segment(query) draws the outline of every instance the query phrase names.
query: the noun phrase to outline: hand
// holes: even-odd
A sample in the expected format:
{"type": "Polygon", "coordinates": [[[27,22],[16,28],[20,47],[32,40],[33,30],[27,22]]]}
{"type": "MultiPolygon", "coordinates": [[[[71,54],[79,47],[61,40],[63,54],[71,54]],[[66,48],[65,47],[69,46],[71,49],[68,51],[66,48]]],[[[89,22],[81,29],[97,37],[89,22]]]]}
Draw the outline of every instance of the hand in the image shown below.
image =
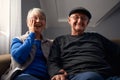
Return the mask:
{"type": "Polygon", "coordinates": [[[66,80],[66,76],[63,74],[60,74],[53,76],[51,80],[66,80]]]}
{"type": "Polygon", "coordinates": [[[67,73],[64,69],[60,69],[62,70],[59,70],[58,74],[54,76],[53,76],[51,80],[68,80],[66,78],[68,74],[67,73]]]}
{"type": "Polygon", "coordinates": [[[28,27],[30,32],[35,32],[35,22],[34,18],[29,18],[29,20],[27,22],[28,27]]]}

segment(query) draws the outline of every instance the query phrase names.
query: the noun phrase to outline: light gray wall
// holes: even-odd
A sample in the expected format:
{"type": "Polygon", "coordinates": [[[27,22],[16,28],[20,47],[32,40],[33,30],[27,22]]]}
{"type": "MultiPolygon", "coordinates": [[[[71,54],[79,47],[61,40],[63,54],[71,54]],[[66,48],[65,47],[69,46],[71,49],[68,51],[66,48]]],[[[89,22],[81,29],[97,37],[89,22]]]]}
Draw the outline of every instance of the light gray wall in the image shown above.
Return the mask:
{"type": "Polygon", "coordinates": [[[24,34],[28,29],[26,23],[26,19],[28,11],[32,8],[36,7],[40,8],[40,4],[39,0],[21,0],[21,7],[22,11],[21,9],[22,14],[21,12],[22,16],[22,34],[24,34]]]}
{"type": "Polygon", "coordinates": [[[89,28],[86,30],[90,31],[94,31],[99,33],[110,39],[120,39],[120,8],[116,10],[113,14],[113,15],[110,16],[105,20],[97,26],[94,28],[89,28]]]}

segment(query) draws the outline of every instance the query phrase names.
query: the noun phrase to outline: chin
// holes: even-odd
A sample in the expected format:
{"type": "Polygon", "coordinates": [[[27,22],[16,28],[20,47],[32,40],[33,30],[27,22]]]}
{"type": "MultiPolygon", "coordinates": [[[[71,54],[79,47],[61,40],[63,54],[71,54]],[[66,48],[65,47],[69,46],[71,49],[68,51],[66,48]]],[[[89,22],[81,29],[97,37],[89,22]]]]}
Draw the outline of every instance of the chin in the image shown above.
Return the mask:
{"type": "Polygon", "coordinates": [[[42,31],[43,30],[40,29],[36,30],[36,32],[41,33],[42,31]]]}

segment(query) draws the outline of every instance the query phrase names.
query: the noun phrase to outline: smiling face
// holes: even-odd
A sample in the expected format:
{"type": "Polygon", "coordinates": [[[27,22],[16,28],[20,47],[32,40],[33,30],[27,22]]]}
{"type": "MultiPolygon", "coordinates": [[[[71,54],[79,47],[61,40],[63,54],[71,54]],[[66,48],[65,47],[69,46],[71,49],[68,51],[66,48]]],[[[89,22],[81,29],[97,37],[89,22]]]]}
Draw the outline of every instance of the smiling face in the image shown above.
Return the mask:
{"type": "Polygon", "coordinates": [[[45,29],[46,23],[46,18],[43,12],[42,12],[38,9],[34,9],[32,10],[28,13],[27,20],[27,25],[29,29],[29,31],[33,29],[34,29],[35,34],[36,33],[40,33],[45,29]]]}
{"type": "Polygon", "coordinates": [[[71,32],[72,30],[71,35],[79,35],[83,33],[84,33],[85,30],[89,22],[89,19],[85,14],[81,13],[73,13],[75,14],[71,14],[68,18],[68,23],[69,23],[71,27],[71,32]]]}

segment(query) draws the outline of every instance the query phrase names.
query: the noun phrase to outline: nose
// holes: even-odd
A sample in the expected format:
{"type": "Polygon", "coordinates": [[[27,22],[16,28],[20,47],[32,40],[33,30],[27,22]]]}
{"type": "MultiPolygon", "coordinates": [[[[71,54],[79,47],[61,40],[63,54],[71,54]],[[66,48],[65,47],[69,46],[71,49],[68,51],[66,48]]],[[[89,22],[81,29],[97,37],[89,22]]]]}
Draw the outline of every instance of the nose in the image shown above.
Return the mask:
{"type": "Polygon", "coordinates": [[[40,22],[40,18],[38,18],[37,17],[36,22],[40,22]]]}
{"type": "Polygon", "coordinates": [[[80,22],[83,20],[80,18],[78,18],[77,21],[80,22]]]}

